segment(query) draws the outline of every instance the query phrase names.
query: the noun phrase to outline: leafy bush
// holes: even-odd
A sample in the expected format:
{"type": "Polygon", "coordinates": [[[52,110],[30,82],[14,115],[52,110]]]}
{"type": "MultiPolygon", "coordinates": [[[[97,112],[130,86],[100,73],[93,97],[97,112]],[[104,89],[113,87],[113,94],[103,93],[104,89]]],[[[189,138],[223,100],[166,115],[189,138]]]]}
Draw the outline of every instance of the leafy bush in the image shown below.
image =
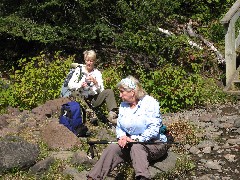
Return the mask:
{"type": "Polygon", "coordinates": [[[0,91],[0,114],[2,114],[6,112],[6,107],[10,106],[8,105],[10,104],[14,104],[15,100],[14,102],[14,96],[11,90],[10,82],[4,79],[0,79],[0,88],[1,86],[0,91]]]}
{"type": "Polygon", "coordinates": [[[139,66],[134,66],[135,71],[127,70],[124,64],[113,67],[109,67],[104,71],[103,76],[108,85],[107,87],[114,89],[117,94],[116,84],[123,78],[130,74],[134,76],[140,80],[144,88],[147,92],[158,100],[160,104],[162,113],[171,112],[176,112],[185,109],[190,109],[198,106],[202,106],[217,103],[223,102],[227,96],[216,84],[214,80],[209,78],[204,78],[199,72],[199,66],[193,63],[192,66],[192,73],[187,72],[184,68],[170,64],[166,65],[159,70],[151,71],[146,71],[143,67],[139,66]],[[122,71],[125,69],[125,72],[122,71]]]}
{"type": "MultiPolygon", "coordinates": [[[[184,109],[188,109],[212,103],[217,103],[223,101],[226,96],[219,87],[218,89],[213,79],[205,78],[199,74],[199,70],[200,66],[195,63],[191,63],[192,69],[187,71],[182,67],[169,64],[164,65],[160,70],[150,71],[139,65],[134,65],[127,56],[124,62],[117,60],[116,65],[106,68],[103,72],[104,83],[106,88],[110,88],[114,90],[118,101],[120,102],[116,85],[120,80],[130,74],[131,74],[140,80],[143,86],[148,93],[157,99],[160,103],[162,113],[171,112],[175,112],[184,109]]],[[[74,56],[70,56],[66,59],[62,58],[59,53],[56,53],[51,61],[46,55],[42,53],[37,57],[33,57],[28,62],[26,58],[19,61],[19,70],[11,69],[14,73],[11,75],[10,84],[1,80],[1,85],[3,90],[1,94],[1,109],[9,105],[13,107],[19,107],[20,110],[33,108],[51,99],[59,97],[61,85],[69,69],[69,64],[74,61],[74,56]]]]}
{"type": "Polygon", "coordinates": [[[49,59],[45,54],[41,53],[39,56],[31,58],[28,61],[26,58],[19,60],[19,67],[16,71],[14,67],[12,69],[13,73],[10,77],[10,81],[11,83],[3,95],[3,100],[1,97],[1,105],[5,106],[9,105],[13,107],[19,107],[20,110],[26,109],[30,109],[39,105],[51,99],[55,99],[55,98],[59,97],[60,91],[61,86],[66,75],[69,70],[69,66],[73,61],[74,57],[70,55],[67,59],[61,58],[60,53],[56,53],[53,58],[54,59],[49,59]]]}
{"type": "Polygon", "coordinates": [[[199,74],[197,72],[193,73],[189,73],[184,69],[178,66],[174,66],[170,64],[165,66],[160,70],[154,71],[147,76],[148,80],[146,79],[141,79],[147,92],[148,92],[157,99],[158,99],[162,108],[162,112],[174,112],[178,111],[182,109],[188,109],[193,108],[197,106],[206,104],[209,102],[215,103],[217,99],[218,101],[223,99],[218,97],[223,95],[222,94],[221,90],[213,83],[211,79],[204,78],[199,74]],[[216,92],[216,95],[215,95],[211,92],[216,92]]]}

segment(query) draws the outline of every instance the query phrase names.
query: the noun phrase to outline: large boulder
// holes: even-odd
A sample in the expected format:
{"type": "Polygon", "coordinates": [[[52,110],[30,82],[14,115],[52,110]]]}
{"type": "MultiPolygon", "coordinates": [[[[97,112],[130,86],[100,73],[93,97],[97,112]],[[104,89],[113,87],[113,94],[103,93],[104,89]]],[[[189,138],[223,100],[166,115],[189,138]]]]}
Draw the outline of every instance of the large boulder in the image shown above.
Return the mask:
{"type": "Polygon", "coordinates": [[[32,108],[32,113],[36,115],[37,119],[42,121],[46,119],[47,118],[48,118],[52,117],[60,112],[62,104],[64,104],[71,101],[69,98],[61,97],[63,98],[60,98],[52,100],[47,101],[46,103],[33,109],[32,108]]]}
{"type": "Polygon", "coordinates": [[[52,149],[68,150],[74,147],[78,147],[81,145],[81,141],[80,140],[76,135],[63,125],[61,124],[59,124],[58,119],[52,119],[52,121],[51,121],[41,129],[41,135],[43,142],[45,142],[51,150],[52,149]]]}
{"type": "Polygon", "coordinates": [[[161,158],[157,161],[149,166],[149,171],[151,175],[151,177],[155,177],[158,174],[162,172],[166,172],[170,171],[175,168],[176,163],[177,161],[177,157],[178,159],[179,155],[173,152],[170,151],[166,154],[167,155],[161,158]]]}
{"type": "Polygon", "coordinates": [[[27,169],[33,165],[36,161],[39,154],[39,149],[37,145],[29,143],[21,138],[20,137],[10,136],[6,136],[0,140],[0,174],[1,174],[6,171],[10,170],[14,168],[17,168],[21,170],[27,169]]]}

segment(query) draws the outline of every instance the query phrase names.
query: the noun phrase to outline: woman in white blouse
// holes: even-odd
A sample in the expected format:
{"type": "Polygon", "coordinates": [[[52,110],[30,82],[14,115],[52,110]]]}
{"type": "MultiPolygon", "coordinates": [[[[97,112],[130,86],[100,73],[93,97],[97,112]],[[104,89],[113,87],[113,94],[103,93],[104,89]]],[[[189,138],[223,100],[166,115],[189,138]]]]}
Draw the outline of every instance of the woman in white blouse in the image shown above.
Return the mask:
{"type": "Polygon", "coordinates": [[[135,171],[135,175],[138,180],[150,179],[150,174],[148,170],[149,162],[156,160],[161,157],[165,155],[168,149],[166,145],[167,140],[166,135],[160,134],[159,130],[162,125],[162,121],[159,104],[155,99],[147,94],[140,84],[139,81],[132,76],[128,76],[127,78],[123,79],[117,85],[120,92],[120,97],[122,98],[122,102],[119,109],[118,120],[117,118],[116,136],[118,140],[118,144],[110,144],[103,152],[101,157],[87,176],[89,180],[92,179],[104,179],[108,174],[111,171],[120,163],[126,160],[131,160],[133,167],[135,171]],[[164,143],[152,144],[146,144],[136,143],[132,144],[129,142],[151,142],[160,141],[164,143]]]}
{"type": "Polygon", "coordinates": [[[102,74],[99,70],[95,68],[96,59],[96,55],[95,51],[91,50],[83,51],[85,64],[77,66],[73,72],[72,71],[71,78],[65,84],[67,87],[69,91],[68,91],[61,96],[65,97],[70,96],[72,91],[77,91],[81,93],[86,98],[90,100],[93,107],[97,107],[102,105],[105,101],[109,112],[108,119],[110,121],[114,121],[114,120],[117,116],[116,112],[114,112],[118,109],[113,90],[109,89],[104,89],[102,74]]]}

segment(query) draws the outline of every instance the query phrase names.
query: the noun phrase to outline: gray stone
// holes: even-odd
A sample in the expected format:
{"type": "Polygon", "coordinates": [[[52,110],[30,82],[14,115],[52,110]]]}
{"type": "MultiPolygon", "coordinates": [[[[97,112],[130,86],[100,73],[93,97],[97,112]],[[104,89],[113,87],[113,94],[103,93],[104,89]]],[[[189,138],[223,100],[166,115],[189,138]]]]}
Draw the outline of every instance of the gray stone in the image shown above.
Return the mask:
{"type": "Polygon", "coordinates": [[[221,109],[222,110],[221,115],[238,115],[239,114],[239,110],[235,107],[231,106],[226,106],[221,109]]]}
{"type": "Polygon", "coordinates": [[[48,170],[50,166],[50,165],[54,163],[54,158],[52,157],[49,157],[45,158],[45,159],[38,162],[33,166],[29,169],[29,172],[33,174],[38,174],[36,175],[42,174],[48,170]]]}
{"type": "Polygon", "coordinates": [[[77,151],[79,152],[74,153],[72,157],[70,162],[73,164],[80,165],[84,164],[85,165],[93,165],[97,162],[96,161],[95,159],[89,159],[87,153],[86,153],[82,151],[77,151]]]}
{"type": "Polygon", "coordinates": [[[212,169],[217,170],[221,170],[222,166],[218,163],[220,162],[209,160],[208,160],[205,165],[206,167],[212,169]]]}
{"type": "Polygon", "coordinates": [[[151,177],[153,177],[157,175],[158,173],[165,172],[169,171],[175,168],[176,163],[177,159],[179,156],[179,155],[173,152],[169,151],[166,157],[164,158],[166,159],[162,159],[158,161],[152,165],[150,165],[149,170],[149,171],[151,175],[151,177]]]}
{"type": "Polygon", "coordinates": [[[213,141],[209,140],[205,140],[205,141],[200,142],[197,146],[199,149],[207,147],[215,147],[213,146],[217,145],[217,143],[213,141]]]}
{"type": "Polygon", "coordinates": [[[208,174],[201,176],[195,179],[200,180],[220,180],[219,177],[216,176],[212,174],[208,174]]]}
{"type": "Polygon", "coordinates": [[[199,121],[204,122],[210,122],[212,117],[212,114],[204,114],[199,117],[199,121]]]}
{"type": "Polygon", "coordinates": [[[0,140],[0,160],[1,158],[0,165],[0,173],[10,170],[14,168],[22,169],[26,169],[30,167],[34,164],[35,164],[37,158],[39,154],[39,149],[37,145],[28,143],[28,142],[18,137],[10,136],[12,137],[6,137],[0,140]]]}
{"type": "Polygon", "coordinates": [[[97,130],[96,138],[97,136],[99,140],[105,140],[112,141],[116,141],[116,137],[109,134],[109,132],[104,128],[99,128],[98,132],[97,130]]]}
{"type": "Polygon", "coordinates": [[[239,128],[240,128],[240,119],[236,119],[234,123],[234,127],[239,128]]]}
{"type": "Polygon", "coordinates": [[[233,145],[236,144],[240,144],[240,139],[239,138],[237,139],[228,139],[226,143],[233,145]]]}
{"type": "Polygon", "coordinates": [[[211,152],[211,147],[206,147],[204,148],[203,148],[202,152],[206,154],[212,153],[211,152]]]}
{"type": "Polygon", "coordinates": [[[234,158],[236,158],[236,155],[231,154],[227,154],[223,156],[230,162],[234,162],[238,160],[234,158]]]}
{"type": "Polygon", "coordinates": [[[3,115],[1,116],[0,117],[0,130],[3,128],[7,127],[9,123],[7,121],[5,116],[3,115]]]}
{"type": "Polygon", "coordinates": [[[78,170],[72,167],[68,166],[67,166],[63,172],[65,175],[69,175],[73,177],[74,180],[86,180],[87,171],[78,172],[78,170]]]}
{"type": "Polygon", "coordinates": [[[199,154],[201,152],[197,147],[193,146],[189,149],[189,151],[190,153],[195,154],[199,154]]]}
{"type": "Polygon", "coordinates": [[[69,151],[56,151],[58,152],[54,151],[50,153],[50,157],[51,155],[54,159],[67,160],[71,159],[74,153],[75,152],[69,151]]]}
{"type": "Polygon", "coordinates": [[[233,131],[235,132],[239,134],[240,134],[240,128],[239,128],[236,130],[233,131]]]}

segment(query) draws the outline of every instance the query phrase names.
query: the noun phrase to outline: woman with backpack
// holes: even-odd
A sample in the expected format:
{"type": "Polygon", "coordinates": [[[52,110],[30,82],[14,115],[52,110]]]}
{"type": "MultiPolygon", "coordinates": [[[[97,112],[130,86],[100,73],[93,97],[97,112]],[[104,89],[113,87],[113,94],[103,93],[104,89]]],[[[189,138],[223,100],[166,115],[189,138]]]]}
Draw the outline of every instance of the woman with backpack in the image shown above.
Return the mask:
{"type": "Polygon", "coordinates": [[[102,105],[105,101],[109,112],[108,116],[108,120],[113,123],[115,122],[116,123],[117,114],[115,111],[118,109],[113,90],[109,89],[104,89],[102,74],[96,67],[95,69],[96,58],[97,60],[95,51],[91,50],[87,50],[83,52],[85,64],[84,65],[78,64],[78,65],[74,70],[71,75],[71,76],[67,81],[67,87],[70,91],[71,92],[64,95],[63,96],[63,97],[70,96],[72,91],[77,91],[88,100],[91,101],[91,105],[94,107],[98,107],[102,105]]]}
{"type": "Polygon", "coordinates": [[[121,80],[117,85],[120,92],[120,96],[122,100],[119,110],[116,129],[116,136],[119,144],[110,144],[102,153],[101,157],[87,176],[88,180],[95,179],[93,180],[105,179],[109,172],[113,170],[118,164],[127,160],[132,160],[132,165],[135,171],[135,175],[138,180],[150,179],[150,174],[148,170],[149,164],[151,161],[156,160],[163,156],[167,153],[168,148],[165,142],[167,142],[167,137],[159,132],[162,125],[162,121],[159,104],[155,99],[147,94],[137,79],[132,76],[128,76],[127,78],[121,80]],[[162,143],[151,144],[135,143],[128,143],[130,142],[164,142],[162,143]]]}

